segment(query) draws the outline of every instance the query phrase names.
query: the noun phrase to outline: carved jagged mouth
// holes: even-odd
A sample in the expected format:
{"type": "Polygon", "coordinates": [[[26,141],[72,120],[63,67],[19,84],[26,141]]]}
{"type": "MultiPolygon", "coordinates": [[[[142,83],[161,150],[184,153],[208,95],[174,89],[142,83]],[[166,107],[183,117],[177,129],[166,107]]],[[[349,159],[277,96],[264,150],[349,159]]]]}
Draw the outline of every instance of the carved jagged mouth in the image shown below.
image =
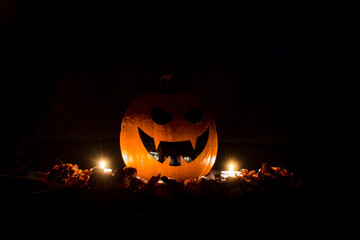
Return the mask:
{"type": "Polygon", "coordinates": [[[209,127],[205,132],[199,136],[196,140],[195,148],[193,148],[193,145],[190,140],[185,141],[173,142],[160,141],[157,148],[155,147],[155,143],[154,139],[145,133],[142,129],[138,128],[139,134],[144,146],[150,155],[158,161],[162,163],[170,156],[169,165],[174,166],[181,166],[181,155],[185,161],[189,163],[196,159],[204,149],[208,141],[209,133],[209,127]]]}

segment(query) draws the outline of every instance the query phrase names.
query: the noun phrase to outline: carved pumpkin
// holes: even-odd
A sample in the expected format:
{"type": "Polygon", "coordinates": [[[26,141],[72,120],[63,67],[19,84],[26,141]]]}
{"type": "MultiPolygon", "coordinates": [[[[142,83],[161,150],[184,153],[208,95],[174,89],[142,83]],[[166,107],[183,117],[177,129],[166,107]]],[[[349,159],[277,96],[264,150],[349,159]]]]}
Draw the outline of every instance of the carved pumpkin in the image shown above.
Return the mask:
{"type": "Polygon", "coordinates": [[[138,171],[138,176],[148,179],[159,174],[179,180],[184,180],[188,178],[196,178],[207,174],[211,169],[215,161],[218,147],[217,136],[214,120],[205,110],[197,99],[188,95],[177,93],[174,88],[172,75],[167,75],[162,78],[162,89],[160,93],[157,93],[141,96],[132,102],[124,114],[121,126],[120,141],[120,146],[125,165],[135,167],[138,171]]]}

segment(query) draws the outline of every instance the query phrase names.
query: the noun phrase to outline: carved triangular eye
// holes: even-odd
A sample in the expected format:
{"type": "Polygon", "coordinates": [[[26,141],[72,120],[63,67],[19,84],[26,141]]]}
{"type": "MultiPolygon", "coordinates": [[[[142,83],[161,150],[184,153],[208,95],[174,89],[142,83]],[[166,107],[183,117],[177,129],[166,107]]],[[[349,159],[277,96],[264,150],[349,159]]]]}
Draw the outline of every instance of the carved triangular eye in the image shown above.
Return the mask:
{"type": "Polygon", "coordinates": [[[188,121],[192,123],[196,123],[200,121],[201,120],[203,115],[202,111],[200,107],[196,107],[192,109],[183,114],[183,117],[188,121]]]}
{"type": "Polygon", "coordinates": [[[151,117],[154,122],[161,125],[164,125],[170,122],[173,118],[170,114],[163,110],[157,107],[153,107],[151,110],[151,117]]]}

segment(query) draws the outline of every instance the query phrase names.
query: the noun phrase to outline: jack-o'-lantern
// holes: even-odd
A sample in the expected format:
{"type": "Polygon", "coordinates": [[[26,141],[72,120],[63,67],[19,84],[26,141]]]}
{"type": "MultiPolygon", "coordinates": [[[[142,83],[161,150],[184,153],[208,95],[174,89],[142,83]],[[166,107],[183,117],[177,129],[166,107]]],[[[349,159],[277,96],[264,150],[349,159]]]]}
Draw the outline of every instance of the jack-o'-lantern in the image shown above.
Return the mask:
{"type": "Polygon", "coordinates": [[[159,174],[179,180],[184,180],[188,178],[196,178],[207,174],[211,169],[215,162],[218,147],[217,136],[214,120],[206,111],[197,98],[175,91],[173,76],[169,74],[162,77],[162,88],[160,92],[141,96],[134,100],[130,105],[124,114],[121,126],[120,139],[120,145],[122,156],[127,167],[131,166],[136,168],[140,177],[148,179],[159,174]]]}

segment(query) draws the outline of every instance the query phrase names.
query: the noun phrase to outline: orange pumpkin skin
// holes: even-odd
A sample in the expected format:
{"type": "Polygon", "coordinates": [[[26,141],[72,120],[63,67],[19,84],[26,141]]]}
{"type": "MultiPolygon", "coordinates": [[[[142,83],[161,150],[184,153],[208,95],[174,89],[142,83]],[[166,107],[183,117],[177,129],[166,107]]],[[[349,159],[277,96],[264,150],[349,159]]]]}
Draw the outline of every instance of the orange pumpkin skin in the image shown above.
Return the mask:
{"type": "Polygon", "coordinates": [[[124,114],[121,126],[120,139],[120,146],[123,159],[126,165],[134,167],[138,170],[138,176],[148,179],[159,174],[182,181],[188,178],[196,178],[207,174],[215,163],[218,145],[217,134],[215,124],[213,119],[201,106],[200,102],[195,98],[182,94],[148,94],[135,99],[130,105],[124,114]],[[152,146],[156,146],[158,150],[162,148],[168,151],[173,151],[178,157],[176,162],[165,154],[162,162],[156,159],[156,154],[150,150],[141,137],[141,133],[149,139],[154,138],[152,146]],[[162,109],[172,117],[169,122],[158,124],[153,120],[152,111],[154,107],[162,109]],[[184,118],[184,114],[190,110],[201,107],[202,116],[201,119],[195,123],[189,121],[184,118]],[[189,158],[185,154],[181,153],[183,147],[188,150],[196,152],[196,157],[189,158]],[[193,150],[189,150],[190,142],[193,150]]]}

